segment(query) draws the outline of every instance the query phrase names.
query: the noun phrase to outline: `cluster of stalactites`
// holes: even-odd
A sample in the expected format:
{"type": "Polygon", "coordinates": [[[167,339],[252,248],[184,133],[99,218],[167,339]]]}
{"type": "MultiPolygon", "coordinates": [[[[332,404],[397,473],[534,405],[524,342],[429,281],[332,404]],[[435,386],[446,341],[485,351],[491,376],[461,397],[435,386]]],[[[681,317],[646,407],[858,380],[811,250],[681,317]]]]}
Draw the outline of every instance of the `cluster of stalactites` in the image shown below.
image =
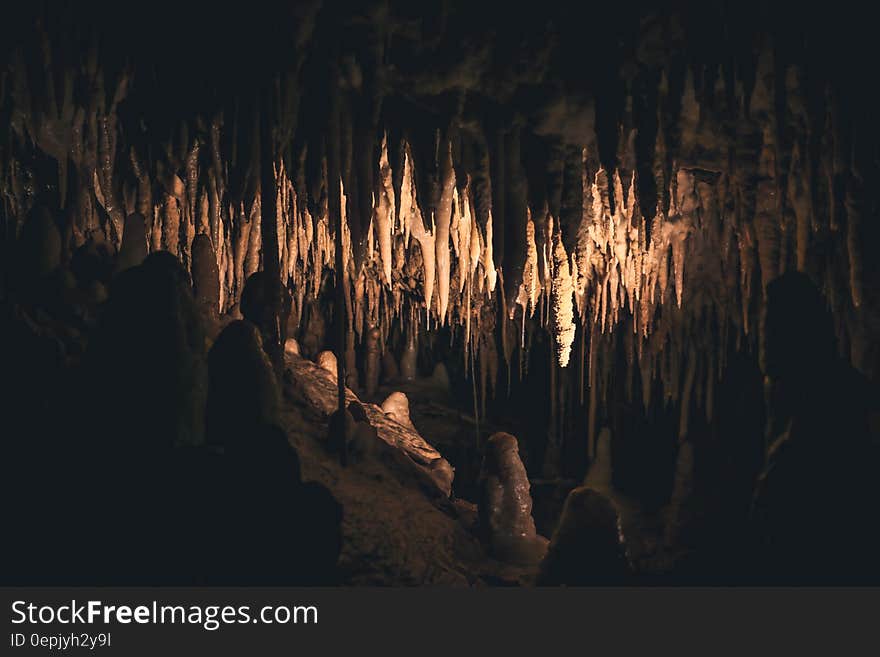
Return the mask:
{"type": "MultiPolygon", "coordinates": [[[[463,328],[466,341],[479,326],[483,304],[493,306],[497,274],[493,256],[491,211],[484,230],[477,224],[470,181],[456,181],[453,166],[445,167],[440,203],[434,212],[423,212],[416,200],[415,170],[406,144],[399,198],[395,191],[387,147],[383,141],[362,267],[356,272],[352,241],[346,217],[348,191],[340,184],[345,272],[351,294],[351,324],[359,337],[368,326],[381,327],[384,345],[393,319],[400,318],[404,323],[421,322],[428,327],[452,323],[463,328]]],[[[209,234],[215,251],[221,283],[219,305],[222,313],[234,308],[247,278],[261,267],[261,207],[259,189],[249,202],[223,205],[224,191],[220,178],[195,170],[185,176],[193,183],[193,193],[177,176],[160,200],[147,208],[137,194],[125,198],[125,212],[146,210],[148,250],[168,250],[188,262],[191,243],[197,234],[209,234]]],[[[278,257],[282,279],[292,294],[294,317],[298,320],[308,299],[316,299],[321,292],[326,275],[334,269],[336,240],[326,198],[316,208],[302,199],[282,160],[275,167],[278,257]]],[[[113,234],[103,229],[101,239],[112,239],[113,234]]],[[[84,240],[77,231],[73,246],[84,240]]]]}
{"type": "MultiPolygon", "coordinates": [[[[563,167],[564,202],[531,206],[519,137],[508,142],[501,158],[478,157],[478,171],[466,172],[455,142],[435,136],[434,161],[429,163],[405,141],[381,144],[373,178],[372,207],[358,214],[366,238],[353,245],[346,215],[348,190],[340,184],[345,275],[350,285],[349,327],[358,335],[378,326],[383,350],[395,318],[413,335],[416,327],[453,326],[466,345],[465,358],[482,363],[482,376],[498,373],[495,340],[486,337],[500,327],[508,374],[518,354],[521,368],[531,331],[539,327],[551,333],[559,367],[570,365],[580,326],[582,382],[600,391],[609,379],[615,339],[625,339],[631,370],[639,368],[646,405],[654,382],[661,379],[666,397],[682,403],[683,433],[692,396],[711,413],[713,384],[722,373],[729,338],[754,340],[759,326],[754,299],[762,300],[764,285],[789,268],[847,279],[850,293],[831,297],[838,318],[863,301],[859,224],[863,213],[858,178],[849,168],[839,135],[840,119],[831,101],[821,126],[806,114],[801,70],[791,65],[780,81],[768,47],[758,61],[754,87],[748,95],[738,86],[732,102],[719,73],[716,88],[696,91],[692,74],[687,75],[675,120],[662,115],[669,84],[661,78],[653,164],[637,166],[632,100],[625,103],[615,167],[602,167],[595,141],[569,149],[563,167]],[[810,249],[818,235],[839,235],[845,260],[810,249]],[[650,169],[657,201],[650,213],[640,206],[641,178],[650,169]],[[818,162],[809,162],[810,144],[821,143],[818,162]],[[778,106],[776,85],[785,85],[785,107],[778,106]],[[435,190],[422,188],[426,164],[435,190]],[[675,148],[666,134],[674,123],[675,148]],[[835,189],[846,190],[837,204],[835,189]]],[[[93,93],[86,105],[76,105],[69,76],[64,78],[62,98],[49,83],[46,102],[36,102],[24,75],[11,77],[12,131],[58,162],[59,198],[73,201],[66,240],[70,249],[97,237],[119,244],[125,215],[137,211],[145,217],[149,250],[170,250],[188,264],[192,241],[198,233],[211,236],[220,276],[220,311],[234,308],[247,277],[261,267],[260,185],[251,185],[242,200],[230,201],[229,168],[221,148],[222,119],[217,118],[192,139],[183,124],[179,144],[147,168],[135,150],[120,146],[116,111],[127,90],[127,77],[119,76],[115,88],[106,91],[100,68],[83,69],[93,93]]],[[[288,171],[280,158],[276,164],[278,255],[283,281],[292,292],[294,322],[300,321],[307,298],[317,298],[333,265],[336,239],[326,197],[309,193],[329,189],[325,159],[319,183],[288,171]]],[[[7,217],[24,217],[30,192],[23,164],[7,156],[0,171],[7,217]]]]}
{"type": "MultiPolygon", "coordinates": [[[[680,435],[686,436],[694,402],[712,417],[715,387],[722,376],[729,347],[760,340],[760,315],[766,285],[778,275],[796,268],[822,280],[840,331],[857,367],[859,343],[848,335],[847,317],[864,302],[861,246],[858,242],[864,200],[857,173],[844,163],[835,102],[829,98],[824,125],[807,121],[800,69],[789,66],[784,80],[775,79],[771,50],[765,49],[759,58],[755,85],[748,97],[738,88],[738,108],[725,107],[726,97],[719,74],[717,88],[697,100],[692,74],[685,79],[678,130],[681,140],[673,154],[665,145],[661,119],[654,151],[658,202],[649,220],[641,211],[638,173],[621,167],[609,173],[584,153],[583,218],[574,240],[565,240],[565,227],[554,229],[554,218],[544,213],[545,228],[529,225],[525,235],[530,251],[517,301],[525,312],[542,288],[528,273],[534,261],[532,242],[535,232],[555,235],[539,261],[549,267],[543,290],[549,285],[557,358],[562,367],[569,362],[577,323],[583,328],[586,380],[592,395],[606,396],[615,362],[615,340],[623,339],[628,362],[627,389],[632,400],[634,380],[641,379],[641,398],[647,408],[658,380],[665,398],[681,408],[680,435]],[[808,161],[809,144],[818,140],[824,145],[817,163],[808,161]],[[785,108],[778,107],[775,84],[786,84],[785,108]],[[835,188],[845,189],[842,203],[835,199],[835,188]],[[839,281],[847,281],[848,291],[840,295],[839,281]]],[[[629,162],[636,130],[622,129],[618,162],[629,162]]]]}

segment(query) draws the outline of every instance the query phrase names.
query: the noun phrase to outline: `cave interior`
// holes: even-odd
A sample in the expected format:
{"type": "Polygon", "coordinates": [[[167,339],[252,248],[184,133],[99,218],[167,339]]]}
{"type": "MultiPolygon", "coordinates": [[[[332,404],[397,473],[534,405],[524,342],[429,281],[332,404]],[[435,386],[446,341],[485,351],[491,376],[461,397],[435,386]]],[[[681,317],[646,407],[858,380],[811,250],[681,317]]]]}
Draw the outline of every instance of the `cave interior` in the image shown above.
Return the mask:
{"type": "Polygon", "coordinates": [[[3,583],[426,585],[477,586],[880,582],[878,515],[880,268],[866,246],[878,241],[880,134],[871,72],[875,26],[855,8],[750,2],[602,3],[540,2],[521,12],[499,3],[311,0],[240,7],[63,3],[16,3],[0,28],[0,177],[4,505],[3,583]]]}

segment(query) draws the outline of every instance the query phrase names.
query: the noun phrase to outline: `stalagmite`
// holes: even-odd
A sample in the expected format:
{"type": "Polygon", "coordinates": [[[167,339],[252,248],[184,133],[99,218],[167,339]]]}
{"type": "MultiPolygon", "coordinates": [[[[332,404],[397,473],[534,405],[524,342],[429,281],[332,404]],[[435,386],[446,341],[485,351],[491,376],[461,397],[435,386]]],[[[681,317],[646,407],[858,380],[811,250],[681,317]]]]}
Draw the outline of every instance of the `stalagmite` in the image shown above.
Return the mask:
{"type": "Polygon", "coordinates": [[[316,358],[316,364],[322,369],[336,377],[337,373],[337,359],[335,354],[331,351],[321,351],[316,358]]]}
{"type": "Polygon", "coordinates": [[[380,348],[379,341],[381,334],[378,328],[374,326],[367,331],[365,350],[365,390],[367,397],[372,397],[378,389],[380,348]]]}
{"type": "Polygon", "coordinates": [[[537,582],[538,586],[588,586],[625,584],[631,573],[631,568],[623,539],[618,512],[613,503],[600,493],[586,486],[573,489],[566,499],[559,523],[552,537],[545,557],[541,564],[537,582]]]}
{"type": "Polygon", "coordinates": [[[407,337],[401,357],[400,362],[400,374],[403,379],[407,381],[415,380],[416,376],[417,342],[416,335],[413,333],[407,337]]]}
{"type": "Polygon", "coordinates": [[[141,264],[147,255],[147,242],[144,217],[137,212],[126,216],[120,249],[117,260],[116,271],[120,272],[141,264]]]}
{"type": "Polygon", "coordinates": [[[209,442],[222,445],[228,448],[247,443],[254,429],[259,423],[274,424],[278,422],[281,402],[277,383],[268,358],[261,346],[261,340],[255,327],[247,321],[235,321],[226,326],[212,346],[208,356],[209,381],[207,403],[207,430],[209,442]]]}
{"type": "Polygon", "coordinates": [[[480,476],[481,494],[479,506],[480,522],[493,556],[499,559],[524,564],[536,564],[543,558],[547,545],[546,539],[537,535],[532,514],[532,501],[528,477],[518,453],[518,444],[515,437],[506,433],[496,433],[489,438],[480,476]]]}
{"type": "Polygon", "coordinates": [[[285,355],[289,357],[296,356],[300,356],[300,349],[299,344],[296,339],[291,337],[286,339],[284,347],[284,351],[285,355]]]}
{"type": "Polygon", "coordinates": [[[673,488],[669,503],[664,511],[666,524],[666,542],[671,545],[675,543],[685,521],[683,514],[685,504],[693,493],[694,460],[693,445],[688,441],[682,441],[680,445],[676,462],[673,488]]]}
{"type": "Polygon", "coordinates": [[[165,194],[161,225],[162,227],[162,248],[177,256],[180,252],[179,244],[180,230],[180,213],[178,201],[175,197],[165,194]]]}
{"type": "Polygon", "coordinates": [[[402,425],[408,428],[416,430],[410,418],[409,401],[405,393],[397,391],[392,393],[385,399],[381,405],[381,409],[385,415],[402,425]]]}

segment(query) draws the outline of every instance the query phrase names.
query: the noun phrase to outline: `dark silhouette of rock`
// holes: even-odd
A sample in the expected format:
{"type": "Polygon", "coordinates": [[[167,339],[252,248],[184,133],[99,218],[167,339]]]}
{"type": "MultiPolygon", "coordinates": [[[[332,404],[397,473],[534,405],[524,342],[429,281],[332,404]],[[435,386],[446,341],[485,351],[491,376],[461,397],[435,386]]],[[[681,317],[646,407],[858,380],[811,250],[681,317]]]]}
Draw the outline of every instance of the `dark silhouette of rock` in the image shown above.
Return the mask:
{"type": "Polygon", "coordinates": [[[276,426],[258,423],[241,429],[247,433],[231,443],[225,452],[225,515],[220,519],[221,539],[218,544],[225,556],[216,576],[229,583],[249,585],[295,584],[307,567],[301,554],[301,544],[309,539],[301,522],[301,507],[302,487],[299,458],[295,450],[291,447],[283,430],[276,426]]]}
{"type": "Polygon", "coordinates": [[[302,487],[299,508],[298,522],[302,530],[299,556],[304,572],[300,575],[298,583],[302,585],[331,585],[339,583],[337,565],[342,546],[342,533],[343,509],[341,505],[326,487],[316,482],[306,482],[302,487]]]}
{"type": "Polygon", "coordinates": [[[203,444],[206,377],[203,328],[191,295],[187,274],[175,256],[160,251],[115,277],[87,353],[87,377],[74,408],[83,408],[80,430],[92,440],[80,446],[82,454],[78,469],[84,503],[96,516],[82,521],[94,525],[84,568],[99,583],[159,583],[177,580],[180,552],[173,547],[180,537],[175,534],[184,522],[178,516],[182,509],[181,486],[186,477],[180,475],[175,448],[203,444]]]}
{"type": "Polygon", "coordinates": [[[90,241],[77,248],[72,254],[69,266],[80,287],[86,289],[94,280],[107,284],[111,279],[115,264],[113,247],[107,241],[90,241]]]}
{"type": "Polygon", "coordinates": [[[260,337],[254,325],[239,319],[227,325],[216,339],[208,355],[209,380],[206,419],[207,434],[210,442],[230,448],[242,441],[248,440],[248,430],[256,424],[274,425],[279,423],[280,396],[277,382],[269,360],[262,348],[260,337]]]}
{"type": "Polygon", "coordinates": [[[369,422],[369,420],[366,411],[361,403],[357,401],[350,401],[348,407],[348,411],[356,422],[369,422]]]}
{"type": "Polygon", "coordinates": [[[571,491],[566,499],[558,525],[551,539],[546,555],[541,563],[537,584],[545,586],[574,586],[611,585],[625,583],[630,574],[630,568],[620,528],[619,516],[612,502],[603,495],[587,487],[580,487],[571,491]]]}
{"type": "MultiPolygon", "coordinates": [[[[213,555],[211,581],[239,585],[332,585],[338,583],[336,564],[341,548],[341,527],[342,509],[327,489],[317,483],[302,483],[298,453],[289,443],[285,432],[277,426],[255,419],[250,425],[244,417],[231,420],[241,435],[225,441],[223,476],[218,497],[222,502],[222,511],[211,534],[214,544],[207,551],[213,555]]],[[[261,364],[255,368],[261,372],[260,379],[270,380],[268,360],[258,345],[255,327],[245,322],[234,322],[221,333],[212,352],[212,367],[216,358],[226,357],[225,366],[234,366],[233,356],[245,359],[243,373],[255,366],[254,353],[259,351],[261,364]]],[[[212,378],[223,373],[212,368],[212,378]]],[[[244,407],[260,413],[245,401],[244,407]]],[[[234,382],[227,381],[231,391],[234,382]]]]}
{"type": "Polygon", "coordinates": [[[330,415],[328,422],[328,430],[326,444],[327,449],[332,453],[339,455],[343,466],[347,461],[347,450],[355,431],[356,423],[352,415],[347,409],[341,411],[338,409],[330,415]]]}
{"type": "Polygon", "coordinates": [[[203,413],[206,390],[204,354],[204,329],[194,304],[186,273],[178,259],[166,252],[152,253],[141,265],[120,273],[111,284],[110,295],[90,347],[90,356],[96,382],[102,393],[109,414],[108,423],[115,435],[109,440],[148,446],[201,443],[203,439],[203,413]]]}
{"type": "Polygon", "coordinates": [[[46,278],[60,265],[62,245],[61,234],[49,211],[44,206],[35,206],[28,215],[21,229],[16,247],[17,251],[16,256],[17,275],[24,281],[41,280],[46,278]]]}
{"type": "MultiPolygon", "coordinates": [[[[262,270],[256,272],[249,276],[242,291],[239,305],[242,316],[257,326],[264,341],[271,338],[273,331],[272,305],[266,297],[266,274],[262,270]]],[[[292,305],[292,299],[285,285],[279,286],[281,298],[278,306],[280,310],[279,321],[281,345],[286,341],[286,329],[292,305]]]]}
{"type": "Polygon", "coordinates": [[[356,463],[372,459],[377,459],[388,453],[390,449],[384,441],[379,437],[377,429],[370,424],[369,421],[356,421],[348,446],[347,444],[348,461],[356,463]]]}
{"type": "Polygon", "coordinates": [[[858,374],[838,358],[830,314],[818,290],[805,275],[793,272],[776,279],[768,285],[762,362],[767,379],[770,404],[769,447],[766,467],[757,484],[751,517],[756,561],[752,571],[763,581],[783,583],[845,583],[877,581],[880,576],[876,555],[880,532],[876,512],[879,496],[875,473],[878,464],[876,450],[870,443],[867,422],[867,387],[858,374]]]}

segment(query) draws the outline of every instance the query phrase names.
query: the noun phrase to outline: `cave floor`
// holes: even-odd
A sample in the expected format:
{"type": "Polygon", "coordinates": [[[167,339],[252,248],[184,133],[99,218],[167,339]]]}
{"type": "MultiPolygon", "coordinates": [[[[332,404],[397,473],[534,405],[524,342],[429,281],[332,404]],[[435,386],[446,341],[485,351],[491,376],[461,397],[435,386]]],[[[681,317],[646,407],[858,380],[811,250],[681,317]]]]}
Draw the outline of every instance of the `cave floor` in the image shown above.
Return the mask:
{"type": "Polygon", "coordinates": [[[461,499],[447,500],[440,496],[428,494],[417,482],[393,471],[381,461],[369,460],[343,467],[336,456],[327,451],[322,441],[328,430],[328,422],[285,394],[282,419],[290,441],[299,453],[303,479],[317,481],[328,487],[344,508],[342,552],[339,563],[342,581],[346,585],[411,586],[514,586],[526,584],[535,576],[533,570],[501,563],[490,558],[474,532],[477,518],[476,506],[461,499]]]}
{"type": "MultiPolygon", "coordinates": [[[[389,467],[384,461],[369,459],[343,467],[324,444],[329,429],[326,416],[286,389],[281,416],[290,441],[300,455],[303,480],[315,480],[328,487],[344,508],[343,545],[339,566],[343,585],[416,586],[516,586],[532,584],[536,569],[501,563],[491,558],[477,536],[476,465],[465,465],[473,460],[462,456],[475,443],[474,417],[459,409],[448,392],[428,378],[380,388],[375,396],[362,400],[367,403],[378,402],[395,389],[406,393],[410,402],[410,416],[421,436],[456,466],[456,477],[451,500],[430,492],[414,478],[389,467]]],[[[618,501],[630,556],[640,583],[673,583],[691,569],[694,552],[693,529],[705,523],[704,510],[685,504],[684,533],[671,544],[667,539],[668,509],[647,507],[621,497],[618,501]]],[[[578,483],[533,481],[534,514],[539,532],[549,538],[567,494],[578,483]]],[[[482,435],[505,428],[483,426],[482,435]]]]}

